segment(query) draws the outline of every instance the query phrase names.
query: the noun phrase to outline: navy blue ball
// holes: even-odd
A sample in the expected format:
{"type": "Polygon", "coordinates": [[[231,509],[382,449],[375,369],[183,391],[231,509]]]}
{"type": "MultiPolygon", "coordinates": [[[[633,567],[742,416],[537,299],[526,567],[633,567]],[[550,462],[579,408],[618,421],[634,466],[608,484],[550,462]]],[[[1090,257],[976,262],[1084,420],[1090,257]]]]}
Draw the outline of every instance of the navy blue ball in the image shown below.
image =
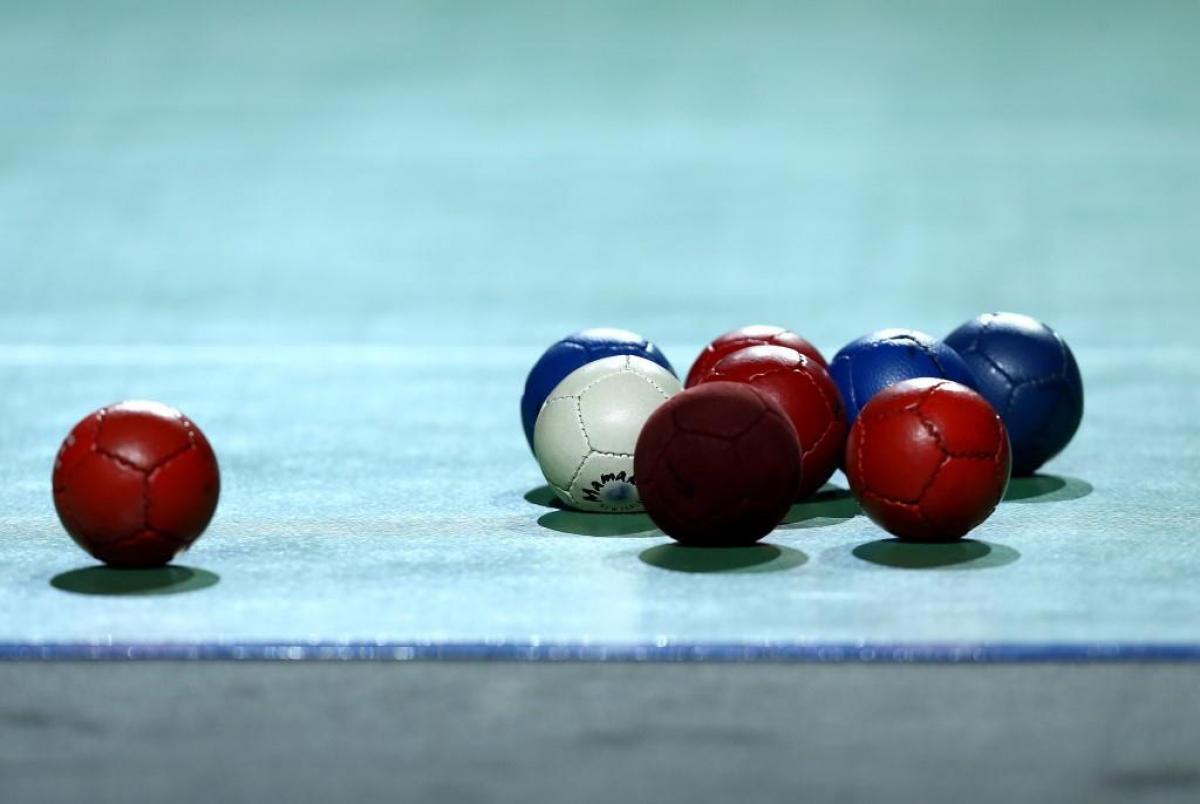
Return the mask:
{"type": "Polygon", "coordinates": [[[648,359],[675,374],[675,370],[656,345],[639,335],[622,329],[606,328],[594,328],[581,331],[560,340],[547,349],[531,370],[527,378],[521,404],[521,416],[526,438],[532,450],[534,427],[542,405],[556,386],[576,369],[600,359],[620,355],[632,355],[648,359]]]}
{"type": "Polygon", "coordinates": [[[861,410],[877,393],[894,384],[911,379],[931,377],[951,380],[975,389],[976,382],[967,366],[955,351],[935,338],[915,330],[893,328],[878,331],[853,341],[838,352],[830,364],[830,372],[842,395],[851,425],[856,420],[861,410]]]}
{"type": "Polygon", "coordinates": [[[981,316],[963,325],[945,339],[965,360],[977,378],[977,389],[999,412],[1010,432],[1014,475],[1030,475],[1065,448],[1079,428],[1083,412],[1083,389],[1079,368],[1067,343],[1051,328],[1028,316],[1006,313],[996,313],[981,316]]]}

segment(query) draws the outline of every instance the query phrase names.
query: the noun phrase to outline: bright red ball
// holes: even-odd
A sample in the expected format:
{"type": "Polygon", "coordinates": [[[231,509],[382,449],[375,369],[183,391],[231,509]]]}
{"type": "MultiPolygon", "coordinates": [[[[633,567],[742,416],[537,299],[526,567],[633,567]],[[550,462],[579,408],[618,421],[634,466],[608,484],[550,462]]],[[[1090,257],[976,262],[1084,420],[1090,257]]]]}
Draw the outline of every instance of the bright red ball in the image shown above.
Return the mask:
{"type": "Polygon", "coordinates": [[[1005,494],[1011,467],[1009,438],[1001,418],[982,396],[961,384],[941,379],[924,378],[901,382],[882,391],[866,405],[850,432],[845,467],[851,488],[865,512],[879,526],[902,539],[926,542],[949,541],[961,538],[989,517],[1005,494]]]}
{"type": "Polygon", "coordinates": [[[194,542],[206,528],[215,512],[220,488],[219,471],[215,455],[203,433],[177,410],[155,402],[125,402],[95,411],[74,427],[58,452],[53,474],[53,495],[59,518],[72,538],[95,558],[117,567],[149,567],[165,565],[194,542]]]}
{"type": "Polygon", "coordinates": [[[723,357],[746,347],[758,345],[772,345],[785,347],[800,353],[827,370],[828,366],[826,359],[810,342],[793,332],[777,326],[751,325],[723,334],[707,346],[699,356],[689,372],[685,386],[689,388],[699,384],[703,379],[723,357]]]}
{"type": "Polygon", "coordinates": [[[688,546],[733,546],[753,544],[774,530],[789,512],[800,476],[801,464],[798,441],[790,421],[766,393],[748,385],[715,382],[684,391],[664,403],[648,418],[635,448],[635,471],[640,498],[653,522],[669,536],[688,546]]]}
{"type": "Polygon", "coordinates": [[[765,345],[745,348],[722,357],[700,382],[728,381],[746,383],[764,392],[784,410],[798,434],[802,453],[802,478],[797,488],[796,499],[806,499],[823,486],[838,468],[844,451],[848,425],[840,393],[826,370],[792,349],[776,346],[765,345]]]}

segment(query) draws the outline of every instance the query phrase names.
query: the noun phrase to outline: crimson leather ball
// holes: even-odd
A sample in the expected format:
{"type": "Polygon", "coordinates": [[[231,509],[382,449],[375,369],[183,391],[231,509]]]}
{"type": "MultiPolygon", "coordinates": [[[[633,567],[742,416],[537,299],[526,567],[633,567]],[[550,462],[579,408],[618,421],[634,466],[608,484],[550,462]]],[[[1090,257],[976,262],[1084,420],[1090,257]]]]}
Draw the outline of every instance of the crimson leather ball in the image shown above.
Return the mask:
{"type": "Polygon", "coordinates": [[[92,413],[74,427],[60,448],[53,472],[53,495],[58,516],[70,536],[94,557],[116,567],[153,567],[167,564],[201,535],[215,512],[220,490],[219,468],[213,450],[199,428],[179,411],[159,403],[138,401],[112,405],[92,413]]]}
{"type": "Polygon", "coordinates": [[[797,432],[802,452],[802,478],[797,488],[796,500],[806,499],[823,486],[838,468],[843,455],[848,428],[844,407],[837,386],[824,368],[793,349],[770,345],[747,347],[727,355],[717,362],[700,382],[729,381],[746,383],[765,393],[784,410],[797,432]]]}
{"type": "Polygon", "coordinates": [[[752,545],[777,527],[790,510],[801,471],[800,447],[790,420],[766,392],[742,383],[712,382],[679,393],[656,410],[647,421],[636,445],[634,466],[640,498],[649,516],[664,533],[685,545],[711,547],[752,545]]]}
{"type": "Polygon", "coordinates": [[[864,511],[876,524],[902,539],[926,542],[957,540],[985,521],[1003,498],[1010,477],[1011,463],[1009,437],[1000,416],[980,394],[954,381],[932,378],[905,381],[881,391],[865,406],[850,433],[846,457],[846,471],[852,490],[864,511]]]}
{"type": "Polygon", "coordinates": [[[721,335],[706,347],[693,365],[686,380],[685,387],[691,387],[700,383],[703,379],[722,358],[731,353],[750,346],[759,345],[773,345],[785,347],[798,352],[824,368],[828,367],[826,359],[810,342],[793,332],[777,326],[751,325],[721,335]]]}

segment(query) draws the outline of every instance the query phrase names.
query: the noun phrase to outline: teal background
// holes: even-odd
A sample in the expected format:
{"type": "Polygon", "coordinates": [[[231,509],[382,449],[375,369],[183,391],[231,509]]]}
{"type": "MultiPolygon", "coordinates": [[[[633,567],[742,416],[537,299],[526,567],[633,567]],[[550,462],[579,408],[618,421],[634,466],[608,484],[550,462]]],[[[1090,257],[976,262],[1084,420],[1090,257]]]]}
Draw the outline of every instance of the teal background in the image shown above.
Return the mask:
{"type": "Polygon", "coordinates": [[[0,641],[262,640],[1188,642],[1200,640],[1195,531],[1200,358],[1189,339],[1198,296],[1200,178],[1199,9],[1194,3],[921,3],[919,15],[898,4],[401,3],[29,4],[0,2],[0,559],[0,641]],[[548,342],[584,325],[625,325],[658,341],[681,370],[712,335],[751,321],[789,325],[827,350],[879,326],[913,326],[939,335],[980,311],[1024,311],[1053,323],[1076,348],[1088,391],[1085,424],[1072,448],[1047,468],[1063,488],[1002,507],[965,553],[900,553],[841,497],[802,510],[759,551],[716,562],[671,550],[643,519],[599,525],[525,500],[541,479],[521,436],[516,408],[524,373],[548,342]],[[219,579],[175,595],[103,596],[66,592],[50,581],[89,563],[59,528],[51,506],[48,471],[60,438],[91,408],[129,396],[161,399],[185,410],[204,427],[221,457],[225,486],[218,520],[182,563],[219,579]]]}

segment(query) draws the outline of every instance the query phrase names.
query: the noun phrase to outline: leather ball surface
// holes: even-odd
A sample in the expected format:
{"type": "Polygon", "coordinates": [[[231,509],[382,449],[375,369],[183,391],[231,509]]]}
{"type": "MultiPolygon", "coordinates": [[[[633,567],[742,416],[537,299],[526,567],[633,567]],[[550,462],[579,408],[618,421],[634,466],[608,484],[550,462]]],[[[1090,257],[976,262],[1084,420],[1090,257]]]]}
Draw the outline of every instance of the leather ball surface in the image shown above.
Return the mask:
{"type": "Polygon", "coordinates": [[[876,394],[895,383],[922,377],[948,379],[974,389],[976,380],[963,360],[953,349],[929,335],[915,330],[894,328],[881,330],[855,340],[841,349],[830,364],[830,373],[839,389],[851,424],[856,420],[859,413],[876,394]]]}
{"type": "Polygon", "coordinates": [[[637,443],[635,462],[639,488],[647,513],[664,533],[685,545],[710,547],[748,545],[757,542],[777,527],[790,509],[800,477],[801,464],[798,440],[789,419],[764,391],[742,383],[712,382],[684,391],[658,409],[648,420],[637,443]]]}
{"type": "Polygon", "coordinates": [[[220,482],[217,460],[207,439],[197,426],[178,411],[160,403],[136,401],[109,406],[93,413],[74,426],[59,450],[53,473],[53,493],[56,510],[67,532],[85,550],[100,560],[117,567],[150,567],[164,565],[192,545],[209,524],[218,503],[220,482]]]}
{"type": "Polygon", "coordinates": [[[581,331],[560,340],[547,349],[535,364],[527,377],[520,405],[522,424],[527,441],[532,449],[534,425],[542,406],[556,386],[575,370],[593,361],[613,356],[630,355],[640,357],[660,366],[673,375],[674,369],[658,347],[640,335],[622,329],[606,328],[594,328],[581,331]]]}
{"type": "Polygon", "coordinates": [[[634,470],[634,450],[643,425],[657,408],[682,389],[677,377],[658,364],[636,356],[614,356],[588,363],[567,376],[549,395],[536,421],[534,432],[534,453],[548,483],[564,503],[577,510],[613,513],[642,511],[634,470]]]}
{"type": "Polygon", "coordinates": [[[846,471],[852,490],[864,511],[876,524],[900,538],[915,541],[948,541],[960,538],[988,519],[1005,494],[1011,467],[1008,435],[998,414],[982,396],[963,385],[949,381],[924,378],[898,383],[877,394],[866,406],[851,430],[847,450],[846,471]]]}
{"type": "Polygon", "coordinates": [[[1030,475],[1063,450],[1076,434],[1082,420],[1084,405],[1082,378],[1074,356],[1064,339],[1050,327],[1028,316],[1009,313],[994,313],[981,316],[959,327],[946,338],[946,343],[956,350],[972,370],[977,382],[976,387],[1001,415],[1008,429],[1013,450],[1013,474],[1021,476],[1030,475]]]}
{"type": "Polygon", "coordinates": [[[750,325],[721,335],[707,346],[696,360],[689,373],[684,386],[690,388],[700,383],[703,379],[723,357],[746,347],[758,345],[772,345],[785,347],[800,353],[825,369],[828,365],[826,359],[810,342],[793,332],[777,326],[759,325],[750,325]]]}
{"type": "Polygon", "coordinates": [[[825,484],[837,469],[843,456],[848,429],[844,407],[838,389],[824,368],[793,349],[768,345],[747,347],[726,355],[714,365],[701,382],[728,381],[746,383],[763,392],[785,412],[796,431],[801,448],[802,460],[801,478],[795,499],[807,499],[825,484]]]}

